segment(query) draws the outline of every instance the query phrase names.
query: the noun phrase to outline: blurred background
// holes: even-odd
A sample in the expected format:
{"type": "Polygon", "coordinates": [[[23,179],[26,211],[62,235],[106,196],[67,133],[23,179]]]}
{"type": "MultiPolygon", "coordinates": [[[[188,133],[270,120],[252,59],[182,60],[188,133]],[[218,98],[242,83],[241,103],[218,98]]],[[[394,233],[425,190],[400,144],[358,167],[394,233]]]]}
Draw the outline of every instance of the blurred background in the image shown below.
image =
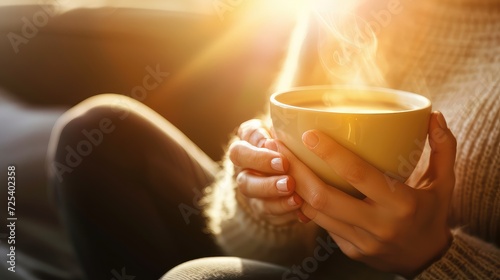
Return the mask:
{"type": "MultiPolygon", "coordinates": [[[[76,262],[74,252],[59,221],[54,200],[47,186],[45,160],[50,133],[57,118],[65,111],[88,97],[102,93],[115,93],[130,96],[151,107],[180,129],[215,160],[220,160],[230,134],[242,121],[252,118],[265,110],[267,97],[272,92],[288,51],[288,45],[297,21],[297,7],[284,0],[269,1],[263,0],[240,1],[212,0],[192,0],[92,1],[58,0],[50,1],[0,0],[0,185],[0,221],[6,221],[7,183],[7,166],[16,165],[16,274],[7,271],[8,235],[6,227],[0,227],[0,279],[81,279],[81,272],[76,262]],[[150,83],[143,82],[150,76],[150,83]]],[[[303,71],[308,71],[307,65],[303,65],[303,71]]]]}

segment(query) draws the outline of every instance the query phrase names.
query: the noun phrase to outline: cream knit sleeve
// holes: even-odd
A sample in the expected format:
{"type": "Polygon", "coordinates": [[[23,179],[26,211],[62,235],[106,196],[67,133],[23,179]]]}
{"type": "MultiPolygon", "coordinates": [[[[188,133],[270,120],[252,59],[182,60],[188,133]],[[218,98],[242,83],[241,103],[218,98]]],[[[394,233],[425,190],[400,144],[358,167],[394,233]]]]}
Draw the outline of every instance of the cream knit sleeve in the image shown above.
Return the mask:
{"type": "Polygon", "coordinates": [[[241,199],[234,179],[234,165],[226,158],[220,176],[214,185],[208,188],[204,201],[207,203],[204,208],[208,223],[209,231],[214,234],[217,243],[227,255],[266,261],[284,265],[290,265],[307,254],[314,240],[313,236],[317,231],[317,227],[312,223],[305,225],[298,222],[282,226],[275,226],[258,217],[241,199]]]}
{"type": "Polygon", "coordinates": [[[442,258],[429,267],[416,277],[417,279],[500,279],[500,249],[481,240],[466,234],[459,230],[453,231],[453,241],[451,246],[442,258]]]}
{"type": "Polygon", "coordinates": [[[500,99],[500,84],[498,80],[493,83],[488,83],[489,91],[483,90],[480,96],[470,102],[466,110],[456,112],[454,131],[461,143],[457,153],[456,172],[457,183],[454,191],[450,221],[452,227],[456,228],[453,232],[453,241],[451,246],[444,256],[421,273],[416,279],[500,279],[500,251],[498,247],[500,240],[500,168],[500,99]]]}

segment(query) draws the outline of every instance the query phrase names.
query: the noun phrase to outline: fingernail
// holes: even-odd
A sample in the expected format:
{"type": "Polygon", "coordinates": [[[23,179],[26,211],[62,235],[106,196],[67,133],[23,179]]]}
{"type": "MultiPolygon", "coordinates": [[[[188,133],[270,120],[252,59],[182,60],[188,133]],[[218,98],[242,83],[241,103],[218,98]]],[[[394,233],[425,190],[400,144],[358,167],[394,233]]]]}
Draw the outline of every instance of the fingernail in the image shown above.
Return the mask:
{"type": "Polygon", "coordinates": [[[298,220],[300,223],[304,223],[305,224],[311,221],[308,217],[306,217],[300,209],[296,212],[298,220]]]}
{"type": "Polygon", "coordinates": [[[315,148],[319,142],[319,137],[314,133],[310,131],[307,131],[302,135],[302,139],[304,143],[305,144],[310,148],[315,148]]]}
{"type": "Polygon", "coordinates": [[[259,140],[259,142],[257,143],[257,147],[261,148],[265,146],[265,143],[267,139],[263,139],[259,140]]]}
{"type": "Polygon", "coordinates": [[[446,121],[442,113],[440,112],[438,112],[437,115],[437,120],[439,125],[442,129],[446,129],[448,128],[447,125],[446,121]]]}
{"type": "Polygon", "coordinates": [[[273,158],[271,161],[271,167],[275,170],[280,172],[284,172],[283,162],[281,158],[273,158]]]}
{"type": "Polygon", "coordinates": [[[276,184],[276,188],[281,192],[288,192],[288,178],[283,178],[279,180],[278,180],[276,184]]]}
{"type": "Polygon", "coordinates": [[[299,204],[295,201],[294,196],[292,196],[288,198],[287,202],[289,206],[296,206],[299,204]]]}
{"type": "Polygon", "coordinates": [[[278,151],[278,148],[276,143],[275,142],[275,141],[268,139],[267,138],[265,144],[264,142],[264,147],[271,150],[276,151],[278,151]]]}

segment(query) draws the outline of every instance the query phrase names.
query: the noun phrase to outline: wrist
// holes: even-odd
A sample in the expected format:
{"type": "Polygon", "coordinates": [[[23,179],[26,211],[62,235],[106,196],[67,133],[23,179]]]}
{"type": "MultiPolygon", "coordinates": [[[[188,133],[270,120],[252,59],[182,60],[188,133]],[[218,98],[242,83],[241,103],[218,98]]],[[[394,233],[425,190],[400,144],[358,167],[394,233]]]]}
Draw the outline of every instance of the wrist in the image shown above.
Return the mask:
{"type": "Polygon", "coordinates": [[[448,228],[443,231],[444,232],[442,240],[444,240],[443,241],[439,243],[444,245],[442,245],[437,247],[436,253],[433,253],[431,258],[429,259],[417,268],[407,275],[403,275],[407,278],[411,279],[415,277],[431,266],[436,262],[440,260],[447,252],[451,246],[453,242],[453,236],[450,229],[448,228]]]}

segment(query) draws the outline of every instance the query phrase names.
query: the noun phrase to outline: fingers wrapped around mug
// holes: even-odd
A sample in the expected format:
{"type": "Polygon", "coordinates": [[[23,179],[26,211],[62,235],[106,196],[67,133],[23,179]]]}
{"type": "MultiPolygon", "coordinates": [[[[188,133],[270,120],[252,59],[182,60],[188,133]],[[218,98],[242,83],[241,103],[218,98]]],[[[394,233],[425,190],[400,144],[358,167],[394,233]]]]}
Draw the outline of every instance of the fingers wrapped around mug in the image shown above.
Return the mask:
{"type": "Polygon", "coordinates": [[[251,120],[242,124],[238,130],[238,135],[240,139],[232,143],[228,152],[229,158],[235,167],[236,181],[238,190],[237,195],[240,203],[249,207],[252,214],[261,218],[272,224],[277,225],[287,224],[297,220],[294,214],[302,204],[302,200],[295,192],[295,180],[290,176],[286,175],[289,165],[287,159],[282,154],[278,152],[275,140],[271,139],[269,132],[263,125],[262,121],[258,120],[251,120]]]}
{"type": "Polygon", "coordinates": [[[237,185],[240,193],[250,200],[249,202],[255,211],[266,215],[281,215],[293,212],[301,207],[302,199],[296,194],[294,194],[295,188],[295,184],[294,179],[286,175],[280,176],[268,176],[253,172],[253,171],[246,170],[239,173],[237,177],[237,185]]]}
{"type": "Polygon", "coordinates": [[[367,197],[363,199],[355,198],[324,182],[320,179],[285,147],[280,144],[279,151],[285,155],[290,163],[288,174],[295,179],[295,190],[304,201],[301,208],[302,214],[329,232],[340,248],[347,256],[366,263],[375,268],[408,276],[414,275],[444,253],[450,244],[451,236],[447,221],[448,209],[454,184],[454,166],[456,147],[456,141],[441,113],[436,112],[431,115],[428,132],[431,149],[428,169],[417,175],[416,184],[410,186],[391,178],[320,131],[312,130],[304,133],[303,142],[310,150],[328,164],[332,170],[367,197]]]}
{"type": "MultiPolygon", "coordinates": [[[[268,148],[260,148],[253,145],[246,141],[240,140],[232,143],[229,149],[229,157],[234,165],[242,169],[248,169],[267,174],[285,174],[288,168],[288,160],[280,153],[268,148]]],[[[271,147],[274,145],[272,140],[268,140],[267,147],[271,147]]]]}

